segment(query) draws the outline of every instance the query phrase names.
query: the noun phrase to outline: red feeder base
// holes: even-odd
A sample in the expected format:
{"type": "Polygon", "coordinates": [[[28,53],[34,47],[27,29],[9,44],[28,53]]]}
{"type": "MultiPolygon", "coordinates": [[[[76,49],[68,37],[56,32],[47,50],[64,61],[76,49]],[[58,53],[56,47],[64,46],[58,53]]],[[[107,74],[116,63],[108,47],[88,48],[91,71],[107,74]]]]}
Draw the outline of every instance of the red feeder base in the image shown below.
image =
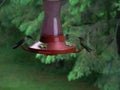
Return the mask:
{"type": "Polygon", "coordinates": [[[30,45],[28,49],[30,49],[28,50],[34,53],[38,53],[48,55],[52,55],[63,54],[72,53],[76,52],[76,49],[74,45],[68,46],[70,45],[66,45],[65,41],[64,36],[51,36],[47,37],[42,37],[41,40],[46,46],[47,47],[41,48],[41,45],[42,43],[38,41],[39,42],[37,42],[32,45],[30,45]]]}

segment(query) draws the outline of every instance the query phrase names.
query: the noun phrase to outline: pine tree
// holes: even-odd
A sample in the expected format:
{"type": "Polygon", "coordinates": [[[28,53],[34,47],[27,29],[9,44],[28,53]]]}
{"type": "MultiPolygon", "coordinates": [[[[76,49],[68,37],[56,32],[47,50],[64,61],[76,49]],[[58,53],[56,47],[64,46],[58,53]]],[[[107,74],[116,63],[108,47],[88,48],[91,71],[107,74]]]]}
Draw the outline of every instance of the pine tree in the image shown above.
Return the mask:
{"type": "MultiPolygon", "coordinates": [[[[43,63],[49,64],[57,61],[64,60],[75,60],[75,64],[73,68],[70,72],[68,76],[68,80],[73,80],[85,77],[89,77],[91,74],[92,76],[94,71],[100,75],[97,78],[94,82],[101,90],[119,90],[120,88],[120,58],[118,54],[120,43],[119,45],[120,36],[119,32],[120,24],[119,22],[120,2],[119,0],[67,0],[63,0],[64,5],[63,3],[61,14],[62,27],[65,34],[71,34],[73,35],[70,40],[70,41],[76,43],[78,47],[79,48],[80,48],[79,43],[73,41],[76,41],[76,37],[80,37],[84,38],[84,42],[90,47],[94,50],[92,52],[88,52],[85,50],[77,54],[70,54],[54,56],[49,56],[45,57],[44,55],[37,54],[36,57],[38,59],[43,63]]],[[[43,7],[42,9],[43,0],[6,0],[4,3],[4,0],[2,0],[0,6],[0,22],[1,28],[8,28],[8,29],[14,26],[16,27],[22,32],[26,35],[38,36],[36,39],[40,39],[38,33],[41,28],[44,16],[43,7]]],[[[92,80],[95,77],[93,76],[92,80]]]]}

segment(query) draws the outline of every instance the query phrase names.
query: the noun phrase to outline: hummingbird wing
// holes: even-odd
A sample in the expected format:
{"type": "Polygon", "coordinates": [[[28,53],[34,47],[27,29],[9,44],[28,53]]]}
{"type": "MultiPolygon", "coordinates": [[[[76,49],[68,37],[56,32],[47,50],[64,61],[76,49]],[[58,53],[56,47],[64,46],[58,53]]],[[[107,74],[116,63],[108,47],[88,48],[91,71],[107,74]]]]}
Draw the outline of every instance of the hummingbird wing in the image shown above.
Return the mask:
{"type": "Polygon", "coordinates": [[[11,48],[15,49],[24,44],[25,40],[23,39],[19,41],[11,48]]]}
{"type": "Polygon", "coordinates": [[[86,51],[91,52],[92,50],[92,49],[83,43],[82,42],[80,43],[81,45],[86,51]]]}

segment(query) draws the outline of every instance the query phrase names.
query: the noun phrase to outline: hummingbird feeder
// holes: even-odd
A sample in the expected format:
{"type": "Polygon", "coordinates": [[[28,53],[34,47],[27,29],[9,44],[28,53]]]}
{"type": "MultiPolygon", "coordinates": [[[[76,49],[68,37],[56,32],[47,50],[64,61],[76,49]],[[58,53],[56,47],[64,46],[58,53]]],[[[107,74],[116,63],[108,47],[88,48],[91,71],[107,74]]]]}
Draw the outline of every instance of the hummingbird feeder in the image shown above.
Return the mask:
{"type": "Polygon", "coordinates": [[[21,46],[23,49],[31,52],[36,53],[47,55],[53,55],[62,54],[73,53],[77,53],[81,51],[82,50],[76,50],[76,48],[74,44],[70,45],[66,45],[66,43],[64,42],[66,42],[65,38],[63,34],[62,28],[60,20],[60,12],[61,4],[61,0],[43,0],[43,4],[45,16],[43,22],[42,30],[41,33],[40,37],[40,41],[36,42],[29,46],[28,46],[27,50],[24,46],[21,46]]]}

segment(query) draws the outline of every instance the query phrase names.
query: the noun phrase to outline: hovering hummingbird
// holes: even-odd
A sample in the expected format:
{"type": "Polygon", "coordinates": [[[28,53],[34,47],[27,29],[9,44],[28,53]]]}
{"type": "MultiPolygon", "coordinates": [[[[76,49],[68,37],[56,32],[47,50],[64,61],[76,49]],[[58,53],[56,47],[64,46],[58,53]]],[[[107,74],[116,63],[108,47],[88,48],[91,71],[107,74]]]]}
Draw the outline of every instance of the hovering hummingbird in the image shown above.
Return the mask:
{"type": "Polygon", "coordinates": [[[21,40],[16,43],[12,48],[15,49],[23,45],[30,39],[34,40],[33,39],[30,35],[28,35],[24,37],[25,38],[21,40]]]}

